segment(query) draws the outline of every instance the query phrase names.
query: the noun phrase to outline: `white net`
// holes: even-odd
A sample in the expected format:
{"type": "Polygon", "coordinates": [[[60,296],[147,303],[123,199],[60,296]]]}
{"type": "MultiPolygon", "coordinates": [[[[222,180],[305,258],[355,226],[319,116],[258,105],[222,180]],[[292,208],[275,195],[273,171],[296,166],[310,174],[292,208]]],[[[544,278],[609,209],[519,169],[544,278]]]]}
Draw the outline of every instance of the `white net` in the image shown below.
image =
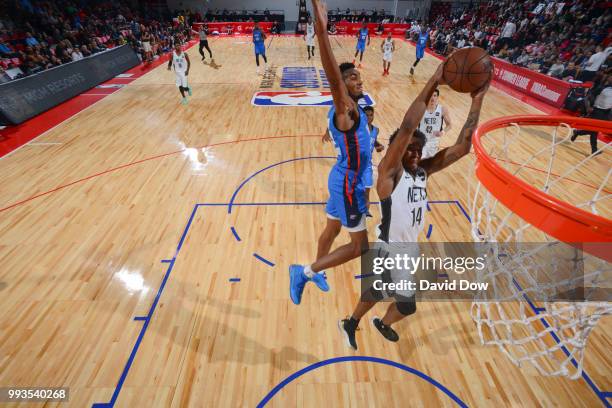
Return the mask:
{"type": "MultiPolygon", "coordinates": [[[[482,250],[488,253],[486,268],[476,278],[481,282],[488,282],[492,289],[476,294],[472,307],[472,316],[483,344],[495,345],[517,365],[532,365],[540,374],[548,376],[565,376],[575,380],[581,375],[587,338],[601,317],[612,312],[612,304],[609,295],[612,288],[612,267],[610,262],[590,254],[587,243],[584,248],[560,242],[542,230],[552,231],[545,219],[536,228],[497,199],[480,181],[476,180],[477,184],[470,187],[469,202],[473,238],[484,246],[482,250]]],[[[510,123],[505,127],[491,132],[482,138],[481,143],[488,156],[494,158],[496,164],[515,177],[551,196],[577,207],[611,220],[612,216],[612,189],[611,182],[612,166],[609,157],[611,145],[600,143],[602,154],[585,156],[588,144],[570,142],[573,128],[561,122],[556,126],[539,126],[510,123]]],[[[611,245],[612,235],[606,243],[601,245],[611,245]]],[[[604,249],[612,250],[612,245],[604,249]]]]}

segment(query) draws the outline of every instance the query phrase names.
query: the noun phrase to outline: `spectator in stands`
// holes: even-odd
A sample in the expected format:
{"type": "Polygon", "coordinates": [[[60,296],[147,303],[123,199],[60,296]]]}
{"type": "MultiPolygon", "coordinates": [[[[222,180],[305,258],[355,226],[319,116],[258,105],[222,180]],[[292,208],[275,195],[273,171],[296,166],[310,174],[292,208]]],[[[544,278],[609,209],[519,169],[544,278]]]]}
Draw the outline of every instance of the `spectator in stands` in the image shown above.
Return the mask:
{"type": "Polygon", "coordinates": [[[27,32],[25,37],[25,41],[26,45],[33,46],[39,45],[39,43],[37,39],[33,37],[31,33],[27,32]]]}
{"type": "Polygon", "coordinates": [[[568,81],[568,80],[572,80],[577,78],[577,73],[578,71],[573,61],[569,61],[567,66],[564,70],[561,76],[562,79],[568,81]]]}
{"type": "Polygon", "coordinates": [[[17,54],[10,46],[0,39],[0,57],[7,58],[13,58],[18,56],[18,52],[17,54]]]}
{"type": "Polygon", "coordinates": [[[80,50],[79,48],[74,48],[71,54],[72,61],[78,61],[84,58],[83,54],[80,50]]]}
{"type": "Polygon", "coordinates": [[[597,46],[595,54],[591,55],[587,62],[585,63],[584,68],[580,75],[579,79],[582,81],[591,81],[594,79],[597,72],[609,56],[612,49],[611,47],[604,51],[602,46],[597,46]]]}
{"type": "Polygon", "coordinates": [[[506,23],[502,30],[500,38],[498,41],[498,48],[502,48],[505,45],[513,46],[512,38],[516,32],[516,25],[513,20],[514,19],[509,19],[506,23]]]}
{"type": "Polygon", "coordinates": [[[337,30],[336,25],[335,23],[329,23],[328,26],[328,33],[331,35],[335,35],[337,34],[337,30]]]}
{"type": "Polygon", "coordinates": [[[565,70],[565,65],[558,59],[557,58],[553,64],[552,64],[548,70],[547,75],[551,76],[555,78],[561,78],[563,73],[565,70]]]}

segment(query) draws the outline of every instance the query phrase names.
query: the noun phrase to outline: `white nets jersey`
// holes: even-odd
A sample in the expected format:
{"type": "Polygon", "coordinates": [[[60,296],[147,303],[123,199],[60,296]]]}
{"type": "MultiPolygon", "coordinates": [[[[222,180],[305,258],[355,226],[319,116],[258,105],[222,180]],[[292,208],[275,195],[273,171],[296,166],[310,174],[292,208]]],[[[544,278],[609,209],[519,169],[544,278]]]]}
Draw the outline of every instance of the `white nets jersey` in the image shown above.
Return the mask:
{"type": "Polygon", "coordinates": [[[400,180],[394,189],[390,197],[382,200],[380,204],[382,215],[381,223],[378,227],[377,231],[378,239],[387,243],[398,242],[416,242],[419,234],[423,230],[425,222],[425,217],[427,209],[427,192],[426,187],[427,179],[427,175],[424,169],[419,167],[416,172],[414,178],[411,174],[404,170],[400,180]]]}
{"type": "Polygon", "coordinates": [[[442,107],[439,103],[433,112],[426,111],[419,125],[419,130],[425,134],[427,141],[423,149],[422,158],[423,159],[430,157],[436,154],[439,148],[440,137],[435,137],[433,132],[440,132],[443,128],[443,112],[442,107]]]}
{"type": "Polygon", "coordinates": [[[386,39],[383,45],[383,51],[385,54],[389,54],[393,52],[393,40],[386,39]]]}
{"type": "Polygon", "coordinates": [[[314,40],[315,34],[315,32],[314,23],[310,24],[306,23],[306,36],[307,46],[315,46],[314,40]]]}
{"type": "Polygon", "coordinates": [[[176,51],[173,51],[172,55],[173,61],[173,66],[176,73],[185,73],[187,69],[187,63],[184,51],[179,55],[176,54],[176,51]]]}

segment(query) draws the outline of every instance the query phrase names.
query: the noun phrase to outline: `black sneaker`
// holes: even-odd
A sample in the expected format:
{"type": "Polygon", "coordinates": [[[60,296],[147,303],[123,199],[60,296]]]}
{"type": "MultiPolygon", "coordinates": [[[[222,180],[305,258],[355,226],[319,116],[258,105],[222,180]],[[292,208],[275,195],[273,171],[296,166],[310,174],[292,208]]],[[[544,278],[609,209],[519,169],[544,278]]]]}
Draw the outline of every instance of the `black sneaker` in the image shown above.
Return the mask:
{"type": "Polygon", "coordinates": [[[398,342],[399,338],[398,334],[389,326],[385,325],[380,318],[376,317],[375,316],[372,320],[373,325],[377,328],[380,333],[388,340],[394,342],[398,342]]]}
{"type": "Polygon", "coordinates": [[[358,330],[357,326],[348,318],[338,321],[338,327],[344,338],[347,345],[357,351],[357,346],[355,336],[356,330],[358,330]]]}
{"type": "Polygon", "coordinates": [[[571,138],[571,140],[573,143],[576,139],[578,135],[577,136],[577,131],[575,130],[573,130],[571,138]]]}

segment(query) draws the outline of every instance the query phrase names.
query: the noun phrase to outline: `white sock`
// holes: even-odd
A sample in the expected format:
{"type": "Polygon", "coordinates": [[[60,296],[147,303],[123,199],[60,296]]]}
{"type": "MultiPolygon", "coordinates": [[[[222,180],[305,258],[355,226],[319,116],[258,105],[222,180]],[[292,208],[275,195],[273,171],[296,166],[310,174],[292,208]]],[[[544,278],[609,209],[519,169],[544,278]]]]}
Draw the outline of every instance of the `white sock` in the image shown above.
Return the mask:
{"type": "Polygon", "coordinates": [[[306,265],[304,269],[304,273],[308,278],[312,278],[314,276],[315,272],[313,271],[312,270],[310,265],[306,265]]]}

